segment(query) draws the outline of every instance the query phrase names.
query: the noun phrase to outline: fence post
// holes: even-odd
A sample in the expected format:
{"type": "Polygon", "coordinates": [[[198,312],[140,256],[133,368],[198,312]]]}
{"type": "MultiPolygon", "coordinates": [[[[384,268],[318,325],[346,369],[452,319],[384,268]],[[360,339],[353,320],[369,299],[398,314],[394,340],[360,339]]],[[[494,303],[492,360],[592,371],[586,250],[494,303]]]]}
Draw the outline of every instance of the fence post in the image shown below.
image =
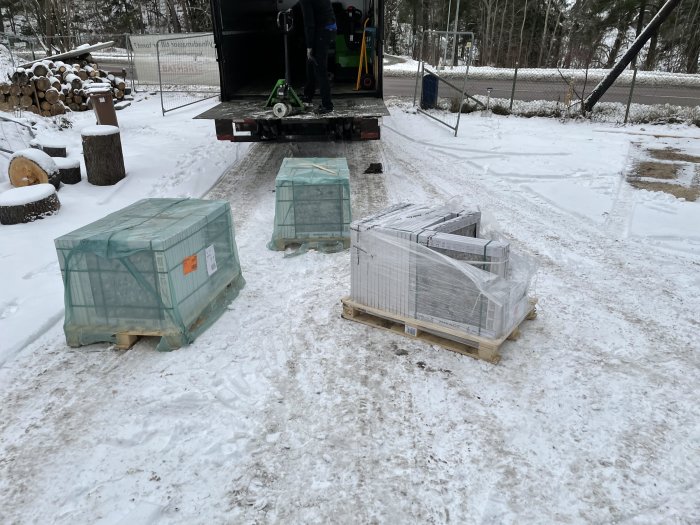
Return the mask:
{"type": "Polygon", "coordinates": [[[626,109],[624,120],[624,124],[627,124],[628,120],[629,112],[633,96],[637,73],[637,67],[635,66],[633,71],[633,75],[630,90],[629,96],[627,104],[626,109]]]}
{"type": "Polygon", "coordinates": [[[516,61],[512,87],[511,96],[509,110],[512,111],[513,106],[513,102],[515,93],[517,78],[518,71],[518,67],[519,63],[517,62],[516,61]]]}

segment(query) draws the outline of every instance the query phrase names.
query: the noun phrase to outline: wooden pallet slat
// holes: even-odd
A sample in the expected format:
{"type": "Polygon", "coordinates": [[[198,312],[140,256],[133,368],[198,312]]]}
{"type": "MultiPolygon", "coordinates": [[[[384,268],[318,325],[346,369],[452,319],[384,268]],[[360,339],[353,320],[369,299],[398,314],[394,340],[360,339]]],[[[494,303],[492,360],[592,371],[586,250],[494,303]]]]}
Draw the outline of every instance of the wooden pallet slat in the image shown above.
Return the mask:
{"type": "Polygon", "coordinates": [[[510,332],[498,339],[491,339],[441,326],[433,323],[408,318],[383,311],[357,303],[348,298],[343,298],[341,302],[343,307],[342,317],[346,319],[397,333],[406,337],[437,345],[455,352],[495,364],[500,361],[500,348],[504,341],[517,339],[520,333],[519,327],[524,320],[530,320],[536,318],[536,299],[530,300],[530,307],[510,332]]]}

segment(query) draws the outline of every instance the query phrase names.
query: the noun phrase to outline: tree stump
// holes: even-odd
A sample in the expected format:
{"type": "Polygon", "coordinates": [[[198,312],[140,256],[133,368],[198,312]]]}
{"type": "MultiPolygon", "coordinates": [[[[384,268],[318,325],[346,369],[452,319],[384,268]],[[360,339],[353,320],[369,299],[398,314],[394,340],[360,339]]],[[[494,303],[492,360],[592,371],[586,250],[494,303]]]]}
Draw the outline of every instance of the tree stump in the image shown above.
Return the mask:
{"type": "Polygon", "coordinates": [[[41,144],[41,149],[46,153],[53,158],[66,157],[67,153],[66,147],[56,144],[45,143],[47,144],[41,144]]]}
{"type": "Polygon", "coordinates": [[[56,158],[55,161],[60,173],[60,179],[63,184],[68,184],[70,185],[79,183],[81,180],[80,161],[78,159],[60,158],[56,158]]]}
{"type": "Polygon", "coordinates": [[[8,225],[32,222],[33,221],[55,213],[61,207],[54,186],[46,183],[36,184],[36,185],[14,188],[0,194],[0,224],[8,225]]]}
{"type": "Polygon", "coordinates": [[[81,133],[88,183],[101,186],[115,184],[126,176],[122,151],[119,128],[115,126],[100,125],[86,127],[81,133]]]}
{"type": "Polygon", "coordinates": [[[57,190],[60,185],[60,180],[59,171],[53,159],[46,152],[33,148],[18,151],[11,156],[8,171],[11,184],[16,187],[20,187],[43,183],[51,183],[57,190]]]}

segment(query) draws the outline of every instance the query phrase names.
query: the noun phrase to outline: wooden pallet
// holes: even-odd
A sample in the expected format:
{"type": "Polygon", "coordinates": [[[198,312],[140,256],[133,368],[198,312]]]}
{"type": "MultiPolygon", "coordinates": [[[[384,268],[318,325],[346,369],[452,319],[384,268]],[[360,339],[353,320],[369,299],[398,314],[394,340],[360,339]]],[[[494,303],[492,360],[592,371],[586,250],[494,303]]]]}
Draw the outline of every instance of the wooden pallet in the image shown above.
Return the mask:
{"type": "MultiPolygon", "coordinates": [[[[129,330],[115,334],[115,345],[118,350],[128,350],[137,342],[140,337],[153,336],[167,339],[171,348],[179,348],[183,342],[183,333],[179,331],[168,331],[158,330],[154,331],[142,330],[129,330]]],[[[243,278],[239,273],[234,279],[221,289],[217,295],[210,301],[209,305],[213,305],[227,297],[231,287],[236,286],[240,287],[243,278]]],[[[188,325],[187,330],[190,332],[196,332],[209,318],[211,312],[205,308],[195,320],[188,325]]]]}
{"type": "Polygon", "coordinates": [[[432,323],[392,314],[384,311],[357,303],[348,298],[343,298],[341,302],[343,306],[342,318],[351,320],[397,333],[413,339],[417,339],[431,344],[435,344],[458,353],[493,363],[498,363],[500,359],[499,350],[504,341],[518,339],[520,332],[519,327],[524,320],[531,320],[537,317],[536,306],[536,299],[530,299],[530,307],[525,314],[508,334],[498,339],[491,339],[453,329],[432,323]]]}
{"type": "MultiPolygon", "coordinates": [[[[116,339],[115,344],[116,349],[121,350],[128,350],[142,337],[168,337],[167,333],[155,331],[150,332],[146,331],[141,331],[139,332],[124,332],[115,334],[116,339]]],[[[174,341],[181,338],[181,334],[173,334],[174,341]]]]}
{"type": "Polygon", "coordinates": [[[300,239],[291,239],[285,238],[275,239],[272,243],[276,251],[284,251],[288,248],[293,247],[297,247],[306,244],[312,248],[326,244],[331,245],[334,243],[342,243],[343,249],[348,249],[350,246],[350,239],[346,237],[345,238],[339,237],[322,237],[324,238],[316,237],[318,238],[300,239]]]}

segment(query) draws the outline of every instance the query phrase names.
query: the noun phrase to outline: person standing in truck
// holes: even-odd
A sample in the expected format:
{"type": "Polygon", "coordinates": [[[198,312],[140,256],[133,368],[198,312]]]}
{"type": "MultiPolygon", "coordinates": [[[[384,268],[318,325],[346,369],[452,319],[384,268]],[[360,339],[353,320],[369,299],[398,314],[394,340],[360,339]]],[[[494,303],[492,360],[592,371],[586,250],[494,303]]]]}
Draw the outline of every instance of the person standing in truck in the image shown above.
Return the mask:
{"type": "Polygon", "coordinates": [[[331,42],[333,42],[337,31],[337,26],[330,0],[299,0],[303,15],[307,54],[307,65],[306,84],[304,88],[303,102],[311,103],[318,83],[321,99],[321,105],[316,109],[316,113],[323,114],[333,111],[333,106],[327,68],[328,54],[331,42]]]}

